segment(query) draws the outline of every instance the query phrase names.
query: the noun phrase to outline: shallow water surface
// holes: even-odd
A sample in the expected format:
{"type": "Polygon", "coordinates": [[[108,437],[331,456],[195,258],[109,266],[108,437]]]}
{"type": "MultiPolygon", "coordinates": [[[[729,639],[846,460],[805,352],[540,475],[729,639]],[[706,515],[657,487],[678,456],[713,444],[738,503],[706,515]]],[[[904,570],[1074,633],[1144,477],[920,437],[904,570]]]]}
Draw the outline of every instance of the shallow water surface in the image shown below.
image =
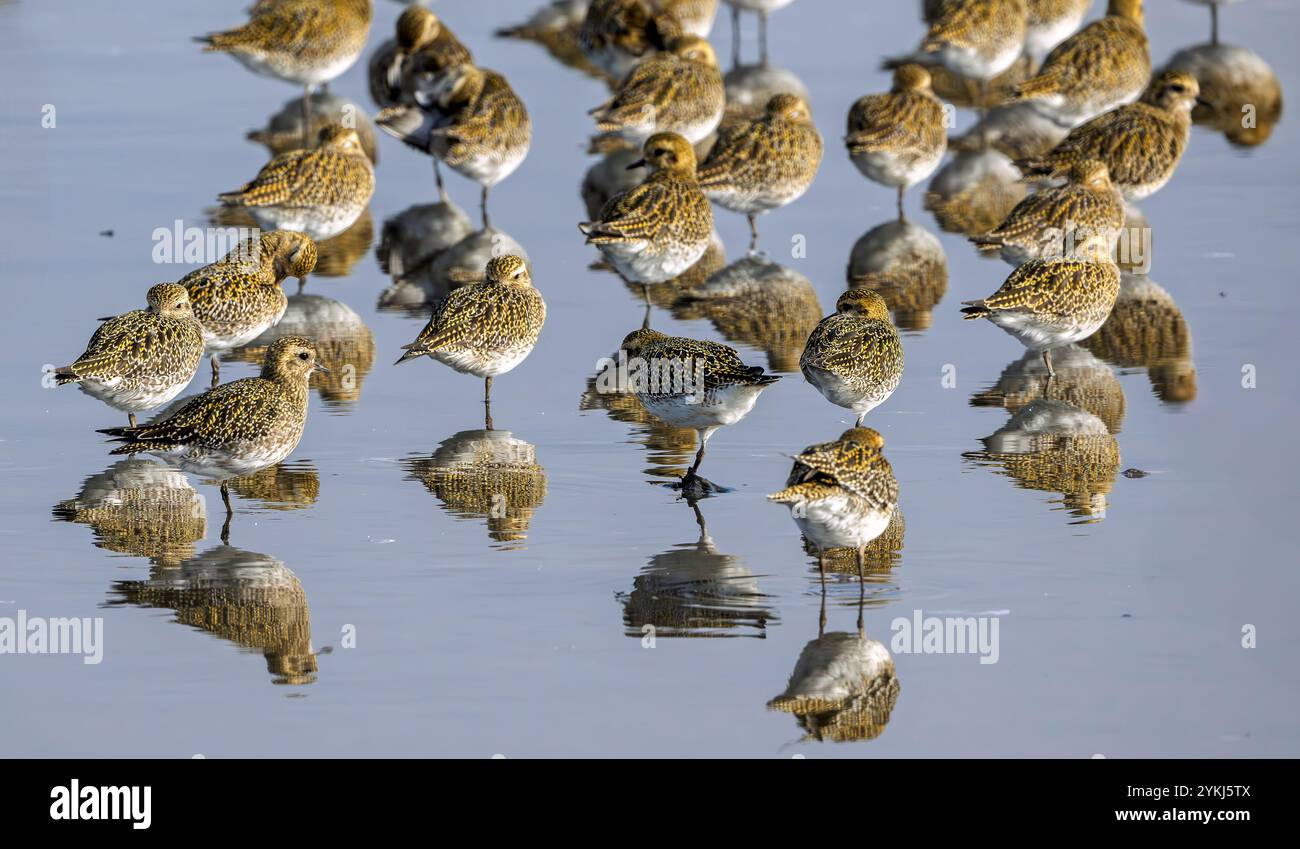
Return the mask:
{"type": "MultiPolygon", "coordinates": [[[[1156,244],[1150,275],[1129,277],[1115,317],[1094,339],[1057,356],[1058,380],[1045,392],[1041,364],[994,327],[960,321],[959,302],[993,292],[1009,267],[977,256],[948,214],[923,210],[920,187],[907,196],[908,228],[893,226],[893,193],[860,178],[839,144],[846,110],[859,95],[889,86],[878,58],[907,49],[921,32],[909,3],[887,16],[843,11],[861,4],[803,0],[772,17],[772,59],[805,83],[828,150],[818,181],[801,201],[761,220],[763,257],[727,269],[747,293],[682,302],[652,289],[649,322],[665,332],[733,342],[749,362],[786,374],[746,420],[713,436],[704,474],[731,491],[690,504],[664,485],[691,460],[694,435],[655,423],[629,399],[597,391],[597,363],[646,318],[641,296],[597,268],[574,223],[585,218],[587,109],[603,99],[601,83],[557,63],[535,45],[491,38],[493,28],[525,18],[541,0],[436,6],[481,61],[511,78],[533,115],[534,143],[526,163],[492,193],[492,233],[396,283],[381,267],[415,268],[422,253],[400,235],[419,230],[441,247],[477,228],[477,188],[449,174],[449,193],[466,215],[438,208],[429,161],[379,132],[377,186],[369,215],[336,240],[277,332],[311,332],[335,373],[314,389],[307,432],[290,462],[235,483],[230,546],[220,541],[223,512],[216,486],[145,459],[114,458],[94,429],[120,425],[122,416],[70,389],[45,389],[40,369],[75,358],[98,317],[140,307],[148,285],[181,277],[191,265],[154,263],[154,229],[210,225],[216,196],[253,176],[268,152],[244,135],[264,128],[299,92],[199,50],[189,37],[239,22],[246,0],[190,5],[136,0],[127,16],[110,3],[0,2],[3,273],[7,284],[0,414],[0,617],[103,617],[102,663],[65,655],[3,655],[0,751],[8,755],[192,756],[434,755],[485,756],[1298,756],[1295,601],[1300,584],[1286,529],[1294,502],[1297,378],[1289,348],[1297,315],[1297,125],[1285,116],[1265,144],[1245,151],[1200,127],[1172,184],[1140,205],[1156,244]],[[901,514],[871,550],[866,582],[835,560],[825,590],[786,510],[763,499],[783,485],[793,452],[836,436],[851,422],[797,374],[803,338],[846,285],[906,239],[942,255],[924,284],[893,294],[908,360],[901,389],[871,416],[901,484],[901,514]],[[483,431],[482,384],[428,361],[390,366],[426,320],[425,286],[491,248],[493,235],[522,245],[550,311],[540,345],[521,367],[495,381],[492,431],[483,431]],[[997,627],[996,653],[899,651],[915,617],[980,617],[997,627]],[[847,698],[824,681],[846,669],[863,683],[847,698]]],[[[1264,56],[1289,94],[1298,90],[1295,3],[1260,0],[1224,9],[1223,38],[1264,56]]],[[[1148,18],[1155,64],[1208,37],[1208,13],[1192,4],[1153,0],[1148,18]]],[[[720,209],[711,271],[745,258],[745,220],[720,209]]],[[[372,115],[363,60],[330,89],[372,115]]],[[[224,379],[254,374],[260,347],[225,360],[224,379]]],[[[389,34],[400,5],[379,2],[370,49],[389,34]]],[[[731,47],[724,13],[712,36],[725,60],[731,47]]]]}

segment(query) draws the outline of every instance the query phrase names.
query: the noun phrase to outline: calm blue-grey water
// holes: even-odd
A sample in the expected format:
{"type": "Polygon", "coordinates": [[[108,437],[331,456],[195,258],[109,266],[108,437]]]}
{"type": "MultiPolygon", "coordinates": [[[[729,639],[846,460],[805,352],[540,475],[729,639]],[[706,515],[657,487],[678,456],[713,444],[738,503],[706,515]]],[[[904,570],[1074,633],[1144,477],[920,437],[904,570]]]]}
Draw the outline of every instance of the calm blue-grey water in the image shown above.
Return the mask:
{"type": "MultiPolygon", "coordinates": [[[[140,307],[149,284],[178,278],[192,266],[153,262],[154,229],[206,225],[216,196],[253,176],[268,152],[244,137],[300,93],[198,48],[189,37],[240,22],[247,0],[201,3],[0,2],[0,238],[5,298],[0,366],[0,617],[103,617],[102,663],[70,655],[0,655],[0,753],[13,756],[666,756],[1297,756],[1296,559],[1288,536],[1295,500],[1297,190],[1296,122],[1286,115],[1265,145],[1243,152],[1200,128],[1173,182],[1141,205],[1156,241],[1154,317],[1077,359],[1072,401],[1097,415],[1105,430],[1054,455],[974,457],[1013,414],[989,388],[1016,384],[1020,346],[990,326],[959,321],[958,302],[992,292],[1009,271],[941,228],[910,192],[909,219],[940,237],[950,276],[928,327],[905,334],[906,374],[899,392],[872,415],[900,481],[906,530],[891,569],[876,569],[863,592],[865,634],[890,646],[893,620],[922,616],[996,616],[999,657],[893,652],[898,687],[813,740],[789,713],[768,709],[819,630],[818,574],[785,510],[763,500],[784,482],[791,452],[838,435],[849,419],[793,373],[763,396],[749,419],[714,435],[704,472],[734,491],[690,506],[656,481],[689,458],[691,443],[583,399],[597,362],[644,319],[639,297],[599,270],[578,232],[589,108],[603,99],[602,86],[527,43],[492,39],[493,28],[525,18],[541,0],[443,1],[436,8],[485,65],[508,75],[531,110],[535,140],[526,163],[493,193],[493,223],[525,247],[551,312],[539,346],[523,366],[495,382],[493,416],[513,460],[480,477],[433,474],[482,428],[481,383],[429,362],[390,366],[424,317],[378,306],[391,282],[374,258],[384,221],[435,196],[429,160],[380,137],[372,239],[357,232],[306,292],[347,305],[301,302],[302,315],[344,315],[337,358],[355,367],[355,382],[314,392],[307,431],[290,465],[236,488],[231,548],[219,542],[222,509],[215,485],[144,465],[115,467],[95,429],[124,418],[72,389],[44,389],[40,369],[75,358],[98,317],[140,307]],[[172,499],[153,521],[114,501],[143,482],[172,499]],[[99,517],[60,504],[101,494],[99,517]],[[643,623],[658,623],[653,647],[643,646],[643,623]]],[[[911,2],[881,13],[841,0],[801,0],[772,18],[772,60],[803,79],[829,145],[818,181],[800,202],[763,219],[763,248],[811,284],[824,311],[842,289],[853,243],[893,215],[893,194],[860,178],[839,145],[846,110],[859,95],[888,87],[878,58],[907,49],[921,33],[911,2]]],[[[1300,73],[1292,41],[1300,11],[1290,0],[1254,0],[1224,10],[1223,39],[1262,55],[1293,95],[1300,73]]],[[[789,367],[791,341],[756,348],[724,313],[653,309],[652,326],[669,332],[736,341],[751,363],[789,367]]],[[[1208,38],[1208,12],[1190,3],[1151,0],[1148,18],[1155,63],[1208,38]]],[[[826,633],[855,633],[860,586],[842,574],[829,580],[826,633]]],[[[331,88],[372,113],[362,61],[331,88]]],[[[744,256],[743,218],[718,211],[728,262],[744,256]]],[[[378,2],[370,46],[387,37],[400,5],[378,2]]],[[[477,187],[450,175],[451,197],[476,219],[477,187]]],[[[724,58],[730,45],[725,13],[712,36],[724,58]]],[[[252,364],[228,360],[225,378],[253,374],[252,364]]]]}

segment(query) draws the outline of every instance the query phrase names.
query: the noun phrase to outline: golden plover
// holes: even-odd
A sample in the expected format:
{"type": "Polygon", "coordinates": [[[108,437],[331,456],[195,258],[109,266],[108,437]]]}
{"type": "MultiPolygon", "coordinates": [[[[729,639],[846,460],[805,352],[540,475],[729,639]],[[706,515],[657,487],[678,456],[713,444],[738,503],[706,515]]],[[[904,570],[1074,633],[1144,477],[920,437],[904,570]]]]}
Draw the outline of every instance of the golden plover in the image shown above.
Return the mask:
{"type": "Polygon", "coordinates": [[[896,328],[890,321],[887,302],[878,292],[863,288],[846,290],[837,300],[836,312],[820,321],[808,339],[799,363],[804,377],[831,403],[851,410],[857,414],[857,426],[861,427],[867,413],[889,398],[901,383],[904,363],[903,347],[896,328]]]}
{"type": "Polygon", "coordinates": [[[707,41],[694,36],[683,36],[673,40],[669,49],[638,65],[621,84],[611,99],[590,111],[603,138],[616,137],[638,145],[655,132],[676,132],[693,144],[705,138],[718,127],[725,109],[725,89],[715,54],[707,41]]]}

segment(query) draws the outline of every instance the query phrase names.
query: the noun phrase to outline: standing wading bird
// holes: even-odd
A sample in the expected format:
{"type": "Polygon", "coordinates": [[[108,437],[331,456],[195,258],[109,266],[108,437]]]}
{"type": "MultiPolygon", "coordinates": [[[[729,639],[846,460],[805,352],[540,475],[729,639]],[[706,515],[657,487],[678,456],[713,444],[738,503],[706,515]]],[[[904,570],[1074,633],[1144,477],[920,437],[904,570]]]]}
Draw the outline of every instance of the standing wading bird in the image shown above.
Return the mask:
{"type": "Polygon", "coordinates": [[[291,230],[304,233],[316,241],[322,241],[345,231],[361,217],[375,189],[373,167],[355,130],[332,125],[321,129],[318,147],[291,151],[276,156],[260,170],[257,176],[238,190],[221,194],[217,197],[224,206],[245,208],[261,228],[267,230],[291,230]]]}
{"type": "Polygon", "coordinates": [[[865,577],[865,547],[885,531],[898,505],[899,487],[889,462],[883,455],[884,438],[872,428],[856,427],[846,431],[836,441],[810,446],[796,456],[784,490],[767,496],[769,500],[788,505],[792,517],[804,535],[819,551],[819,570],[824,583],[827,550],[850,547],[856,551],[860,581],[865,577]]]}
{"type": "Polygon", "coordinates": [[[210,356],[212,387],[219,383],[219,355],[248,344],[280,321],[286,310],[288,302],[280,283],[290,275],[298,278],[300,292],[308,274],[314,270],[317,260],[317,246],[307,235],[291,231],[274,231],[242,242],[220,260],[189,273],[177,283],[187,289],[195,316],[201,324],[205,350],[210,356]]]}
{"type": "Polygon", "coordinates": [[[637,399],[649,412],[670,426],[697,430],[699,446],[693,463],[680,483],[683,489],[699,482],[698,473],[710,437],[717,428],[738,422],[750,412],[762,391],[781,378],[765,373],[762,367],[745,365],[734,348],[715,342],[673,337],[647,328],[631,332],[620,345],[630,361],[638,358],[645,366],[643,377],[633,389],[637,399]]]}
{"type": "Polygon", "coordinates": [[[899,221],[905,220],[903,201],[906,190],[929,177],[939,167],[947,148],[947,111],[932,91],[930,73],[918,64],[901,65],[895,72],[893,86],[889,93],[862,96],[849,110],[845,142],[851,159],[860,172],[872,181],[897,188],[897,205],[899,221]]]}
{"type": "Polygon", "coordinates": [[[1211,11],[1211,44],[1215,45],[1219,44],[1219,6],[1239,2],[1239,0],[1187,0],[1204,6],[1209,6],[1211,11]]]}
{"type": "Polygon", "coordinates": [[[886,59],[882,66],[888,69],[911,63],[927,65],[939,64],[956,74],[976,80],[979,85],[978,103],[986,102],[988,82],[1010,68],[1022,56],[1026,40],[1028,15],[1025,0],[944,0],[935,10],[927,33],[918,50],[910,55],[886,59]]]}
{"type": "Polygon", "coordinates": [[[1014,266],[1047,255],[1064,253],[1064,247],[1072,244],[1077,230],[1110,232],[1117,240],[1125,222],[1125,204],[1122,194],[1111,182],[1108,167],[1098,159],[1083,159],[1071,166],[1067,184],[1062,187],[1046,187],[1029,195],[1017,205],[1000,225],[988,233],[970,238],[981,252],[999,252],[1003,259],[1014,266]]]}
{"type": "Polygon", "coordinates": [[[267,352],[261,374],[215,387],[188,401],[165,418],[139,426],[99,430],[123,445],[112,449],[111,454],[151,453],[186,471],[221,481],[221,493],[227,516],[222,531],[222,542],[228,541],[231,516],[228,481],[280,463],[293,452],[302,436],[307,415],[309,378],[314,371],[327,371],[319,362],[315,343],[303,337],[285,336],[273,343],[267,352]]]}
{"type": "Polygon", "coordinates": [[[765,66],[768,62],[768,40],[767,35],[768,19],[769,13],[782,9],[794,0],[725,0],[732,6],[732,52],[733,66],[740,65],[740,17],[742,10],[758,12],[759,24],[760,64],[765,66]]]}
{"type": "Polygon", "coordinates": [[[105,319],[90,340],[83,354],[73,364],[53,370],[56,386],[77,383],[82,391],[116,409],[127,412],[132,426],[136,424],[136,414],[163,405],[178,395],[192,379],[203,357],[203,334],[191,308],[190,297],[183,287],[175,284],[157,284],[147,291],[148,308],[105,319]]]}
{"type": "MultiPolygon", "coordinates": [[[[445,24],[431,10],[419,5],[411,5],[399,16],[396,26],[396,38],[385,43],[376,50],[370,61],[368,71],[371,97],[381,109],[402,105],[415,106],[416,72],[417,66],[427,76],[436,76],[451,67],[474,62],[471,53],[445,24]]],[[[446,200],[445,188],[437,158],[433,157],[435,180],[441,199],[446,200]]]]}
{"type": "Polygon", "coordinates": [[[854,411],[857,415],[856,425],[861,428],[866,414],[889,398],[901,382],[904,363],[903,347],[897,330],[890,320],[886,300],[877,292],[867,289],[850,289],[838,297],[835,313],[823,319],[810,334],[800,360],[802,374],[829,402],[854,411]]]}
{"type": "MultiPolygon", "coordinates": [[[[317,0],[264,0],[252,6],[250,20],[238,28],[195,38],[205,45],[205,52],[227,52],[252,71],[302,85],[304,89],[304,134],[310,124],[307,106],[314,86],[323,86],[343,73],[355,63],[364,49],[371,23],[371,0],[334,0],[328,3],[317,0]]],[[[310,139],[304,136],[304,145],[310,145],[310,139]]]]}
{"type": "Polygon", "coordinates": [[[820,166],[823,150],[822,138],[811,118],[809,105],[804,98],[791,94],[778,94],[769,100],[762,116],[753,120],[742,120],[724,125],[707,158],[697,169],[697,178],[701,188],[709,199],[730,210],[746,215],[751,231],[750,251],[756,248],[758,238],[756,219],[758,215],[792,203],[805,193],[813,181],[820,166]]]}
{"type": "Polygon", "coordinates": [[[610,99],[590,111],[601,134],[596,143],[609,138],[619,138],[637,145],[656,132],[675,132],[694,145],[716,130],[725,112],[725,86],[713,49],[707,41],[695,36],[683,36],[672,40],[668,50],[645,61],[630,72],[610,99]]]}
{"type": "Polygon", "coordinates": [[[540,293],[533,287],[529,271],[523,259],[515,255],[503,255],[489,260],[485,270],[485,280],[452,290],[448,296],[435,305],[430,321],[395,363],[399,364],[426,355],[459,371],[483,378],[486,428],[493,428],[490,407],[493,378],[518,366],[531,352],[536,344],[546,317],[546,305],[540,293]]]}
{"type": "Polygon", "coordinates": [[[709,248],[713,230],[712,210],[696,179],[696,161],[693,148],[683,137],[672,133],[659,133],[650,137],[644,144],[644,159],[629,165],[629,170],[647,165],[652,171],[644,183],[610,199],[602,209],[598,220],[577,225],[589,244],[595,244],[615,270],[628,281],[645,287],[677,277],[697,262],[709,248]]]}
{"type": "Polygon", "coordinates": [[[531,144],[531,123],[524,104],[504,77],[494,71],[469,64],[460,64],[440,72],[433,66],[435,60],[420,54],[415,59],[416,88],[414,98],[417,105],[401,105],[381,110],[375,121],[385,131],[409,145],[441,160],[457,172],[481,185],[481,216],[484,229],[489,226],[487,203],[490,188],[513,173],[525,159],[531,144]]]}
{"type": "Polygon", "coordinates": [[[1054,375],[1050,354],[1051,350],[1085,339],[1099,329],[1109,316],[1119,294],[1121,274],[1112,257],[1113,245],[1108,233],[1093,232],[1082,236],[1072,254],[1028,261],[1018,266],[994,295],[975,301],[967,301],[963,312],[967,320],[986,318],[1016,338],[1030,351],[1041,353],[1050,380],[1054,375]]]}
{"type": "Polygon", "coordinates": [[[1073,126],[1137,98],[1148,84],[1151,72],[1148,40],[1145,32],[1142,0],[1109,0],[1108,13],[1061,43],[1049,53],[1036,75],[1018,84],[1014,95],[1015,99],[1032,101],[1060,124],[1073,126]]]}
{"type": "Polygon", "coordinates": [[[1166,71],[1154,80],[1140,102],[1123,105],[1074,129],[1048,153],[1015,162],[1028,179],[1058,179],[1084,159],[1097,159],[1107,166],[1111,181],[1128,200],[1141,200],[1162,188],[1172,176],[1184,153],[1190,136],[1192,110],[1199,101],[1199,84],[1192,75],[1182,71],[1166,71]]]}

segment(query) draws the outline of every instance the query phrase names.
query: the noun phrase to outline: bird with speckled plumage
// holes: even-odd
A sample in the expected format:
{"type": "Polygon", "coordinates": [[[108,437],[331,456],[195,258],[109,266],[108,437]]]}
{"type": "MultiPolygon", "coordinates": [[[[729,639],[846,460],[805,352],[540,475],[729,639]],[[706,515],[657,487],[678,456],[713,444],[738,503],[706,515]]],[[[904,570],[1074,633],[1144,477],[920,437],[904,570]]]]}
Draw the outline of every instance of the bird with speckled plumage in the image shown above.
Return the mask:
{"type": "Polygon", "coordinates": [[[1044,56],[1060,43],[1078,30],[1093,0],[1027,0],[1027,24],[1025,46],[1025,55],[1034,59],[1044,56]]]}
{"type": "Polygon", "coordinates": [[[481,185],[481,212],[483,228],[489,227],[487,207],[489,190],[514,172],[527,156],[532,141],[532,125],[525,105],[505,77],[494,71],[466,63],[439,71],[422,55],[416,57],[416,76],[415,105],[401,105],[382,110],[376,118],[376,123],[387,132],[410,146],[432,155],[462,175],[481,185]]]}
{"type": "Polygon", "coordinates": [[[806,192],[817,174],[823,154],[823,140],[812,120],[810,107],[804,98],[793,94],[778,94],[769,100],[762,116],[752,120],[743,119],[722,125],[718,138],[704,162],[697,167],[697,179],[706,197],[727,209],[746,215],[751,229],[750,250],[755,249],[758,237],[756,219],[757,215],[791,204],[806,192]]]}
{"type": "Polygon", "coordinates": [[[204,346],[211,359],[212,387],[219,382],[219,355],[249,343],[281,320],[289,304],[280,283],[289,276],[298,277],[300,290],[306,278],[316,267],[317,247],[310,237],[293,231],[273,231],[242,242],[220,260],[189,273],[177,283],[188,291],[194,314],[202,326],[204,346]]]}
{"type": "Polygon", "coordinates": [[[725,88],[714,50],[705,39],[689,35],[675,38],[665,51],[636,66],[627,76],[610,99],[590,111],[601,134],[594,143],[597,147],[612,138],[620,138],[633,144],[639,144],[656,132],[675,132],[693,144],[707,137],[718,127],[725,109],[725,88]]]}
{"type": "Polygon", "coordinates": [[[899,487],[891,466],[883,454],[884,438],[872,428],[855,427],[846,431],[835,441],[810,446],[796,456],[785,489],[767,496],[769,500],[787,505],[795,522],[809,542],[819,550],[819,568],[824,581],[827,551],[841,547],[857,550],[859,577],[864,571],[865,547],[885,531],[898,505],[899,487]]]}
{"type": "Polygon", "coordinates": [[[810,334],[800,360],[802,375],[831,403],[851,410],[857,414],[857,426],[861,427],[866,414],[889,398],[901,383],[904,363],[903,347],[897,330],[890,320],[887,303],[881,295],[869,289],[849,289],[837,300],[835,313],[823,319],[810,334]]]}
{"type": "Polygon", "coordinates": [[[370,0],[335,0],[326,4],[315,0],[275,0],[257,3],[250,11],[250,20],[239,28],[195,38],[205,45],[204,52],[223,52],[229,54],[251,71],[304,86],[306,100],[314,86],[325,84],[339,76],[355,63],[364,49],[369,33],[372,12],[370,0]]]}
{"type": "Polygon", "coordinates": [[[1184,153],[1190,136],[1191,116],[1199,96],[1199,86],[1194,76],[1182,71],[1166,71],[1155,79],[1140,102],[1121,106],[1074,129],[1050,151],[1038,157],[1017,161],[1017,165],[1028,179],[1056,179],[1067,173],[1077,163],[1085,159],[1098,159],[1107,166],[1111,181],[1128,200],[1139,200],[1149,196],[1164,186],[1172,176],[1184,153]]]}
{"type": "Polygon", "coordinates": [[[1030,100],[1061,124],[1073,126],[1137,98],[1147,86],[1151,73],[1148,39],[1145,32],[1142,0],[1110,0],[1107,15],[1087,26],[1055,47],[1048,55],[1037,73],[1016,86],[1014,97],[1019,100],[1030,100]]]}
{"type": "Polygon", "coordinates": [[[291,151],[275,156],[254,178],[239,189],[217,196],[223,205],[245,208],[263,230],[291,230],[304,233],[316,241],[323,241],[348,229],[364,212],[374,191],[373,167],[355,130],[331,124],[320,130],[318,147],[291,151]]]}
{"type": "Polygon", "coordinates": [[[907,64],[895,70],[892,90],[888,93],[867,95],[856,101],[849,111],[845,141],[852,161],[861,173],[874,182],[897,188],[898,220],[904,220],[903,199],[906,190],[929,177],[939,167],[947,148],[947,111],[932,91],[930,73],[919,65],[907,64]]]}
{"type": "Polygon", "coordinates": [[[534,286],[525,260],[516,254],[491,258],[486,265],[483,282],[460,286],[435,305],[429,322],[398,360],[397,365],[426,355],[461,372],[485,379],[485,403],[488,407],[487,426],[491,430],[490,400],[493,378],[517,367],[533,350],[541,333],[547,311],[544,299],[534,286]]]}
{"type": "Polygon", "coordinates": [[[1018,266],[997,291],[987,298],[965,302],[964,315],[967,320],[986,318],[1016,338],[1028,349],[1042,354],[1049,376],[1054,375],[1050,355],[1051,350],[1085,339],[1100,328],[1111,312],[1119,293],[1121,274],[1112,257],[1113,243],[1107,233],[1082,234],[1070,254],[1028,261],[1018,266]]]}
{"type": "Polygon", "coordinates": [[[451,30],[432,10],[420,5],[411,5],[399,16],[395,26],[395,37],[381,44],[371,57],[368,67],[368,80],[372,99],[381,108],[413,102],[413,94],[410,76],[413,59],[418,54],[430,62],[438,72],[459,64],[472,63],[472,55],[451,30]]]}
{"type": "Polygon", "coordinates": [[[136,423],[135,414],[161,406],[176,397],[192,379],[203,356],[203,336],[201,327],[193,312],[189,295],[183,287],[166,283],[152,286],[147,293],[147,309],[133,311],[104,320],[75,362],[53,371],[56,386],[76,383],[83,392],[118,410],[128,412],[131,425],[136,423]]]}
{"type": "Polygon", "coordinates": [[[683,35],[707,36],[713,16],[706,7],[712,5],[715,12],[717,0],[591,0],[577,35],[578,44],[590,63],[617,81],[623,79],[639,64],[653,57],[666,48],[673,38],[683,35]]]}
{"type": "Polygon", "coordinates": [[[1017,205],[1000,225],[988,233],[970,238],[981,252],[998,252],[1006,262],[1015,265],[1047,255],[1063,253],[1066,245],[1073,244],[1077,230],[1109,232],[1117,240],[1124,225],[1126,215],[1123,195],[1112,183],[1105,163],[1094,159],[1083,159],[1071,166],[1065,186],[1045,187],[1029,195],[1017,205]]]}
{"type": "Polygon", "coordinates": [[[928,31],[917,51],[910,55],[885,60],[883,68],[895,68],[905,63],[938,64],[959,75],[977,80],[980,86],[979,102],[983,102],[988,81],[1008,70],[1022,55],[1026,40],[1028,15],[1025,0],[942,0],[930,18],[928,31]]]}
{"type": "Polygon", "coordinates": [[[699,445],[694,461],[682,480],[683,489],[688,488],[697,478],[709,439],[718,428],[739,422],[752,410],[760,394],[781,378],[776,375],[766,374],[761,366],[746,366],[735,349],[720,343],[666,335],[644,327],[629,334],[620,346],[630,362],[636,360],[645,365],[640,380],[634,380],[633,393],[645,409],[669,426],[697,430],[699,445]]]}
{"type": "Polygon", "coordinates": [[[695,264],[709,248],[713,230],[712,209],[697,180],[695,152],[685,138],[673,133],[659,133],[650,137],[643,146],[644,159],[630,164],[629,169],[645,166],[651,170],[648,178],[639,186],[614,196],[605,204],[597,220],[578,224],[588,243],[595,245],[620,275],[630,282],[650,285],[675,278],[695,264]]]}

